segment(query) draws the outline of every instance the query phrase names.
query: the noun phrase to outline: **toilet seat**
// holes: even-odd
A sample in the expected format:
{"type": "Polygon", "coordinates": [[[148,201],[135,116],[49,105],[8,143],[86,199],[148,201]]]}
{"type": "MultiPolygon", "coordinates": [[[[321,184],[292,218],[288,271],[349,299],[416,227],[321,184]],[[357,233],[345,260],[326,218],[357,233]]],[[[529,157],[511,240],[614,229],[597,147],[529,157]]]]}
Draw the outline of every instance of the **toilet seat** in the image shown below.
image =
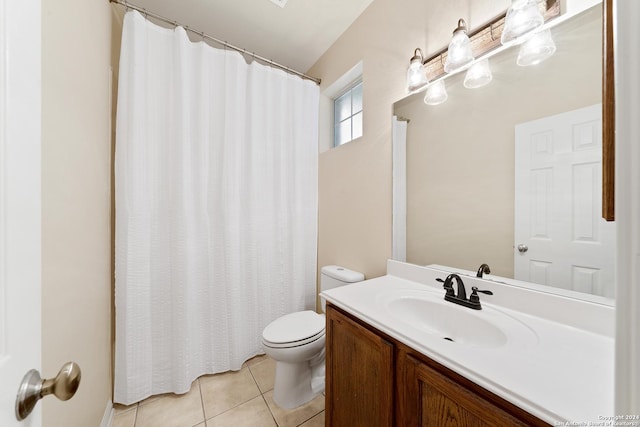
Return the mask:
{"type": "Polygon", "coordinates": [[[263,339],[263,344],[265,347],[276,348],[291,348],[305,345],[313,342],[317,340],[325,337],[325,331],[323,331],[312,337],[305,339],[293,342],[279,343],[273,343],[263,339]]]}
{"type": "Polygon", "coordinates": [[[319,339],[325,335],[325,316],[312,311],[308,310],[288,314],[281,317],[270,323],[264,330],[262,336],[264,345],[269,347],[280,348],[294,347],[304,345],[319,339]]]}

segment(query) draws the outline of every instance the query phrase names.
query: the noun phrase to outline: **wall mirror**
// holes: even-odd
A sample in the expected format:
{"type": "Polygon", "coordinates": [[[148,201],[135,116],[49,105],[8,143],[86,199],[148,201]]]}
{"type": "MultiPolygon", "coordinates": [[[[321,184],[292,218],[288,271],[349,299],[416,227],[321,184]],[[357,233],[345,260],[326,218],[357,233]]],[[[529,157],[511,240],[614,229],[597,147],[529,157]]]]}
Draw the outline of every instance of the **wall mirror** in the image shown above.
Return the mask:
{"type": "Polygon", "coordinates": [[[602,220],[602,48],[603,20],[602,5],[598,4],[552,27],[551,31],[557,47],[555,55],[538,65],[523,67],[517,65],[518,46],[500,52],[489,58],[494,80],[488,85],[477,90],[463,87],[464,72],[445,79],[448,101],[438,106],[424,105],[424,92],[411,95],[394,104],[394,115],[406,122],[405,159],[401,167],[394,158],[394,175],[405,173],[406,183],[399,189],[394,187],[394,198],[406,198],[406,234],[398,233],[394,227],[394,245],[402,244],[400,260],[420,265],[436,264],[473,272],[483,263],[489,264],[493,276],[515,279],[509,283],[524,285],[521,281],[539,284],[538,289],[613,305],[615,252],[615,223],[602,220]]]}

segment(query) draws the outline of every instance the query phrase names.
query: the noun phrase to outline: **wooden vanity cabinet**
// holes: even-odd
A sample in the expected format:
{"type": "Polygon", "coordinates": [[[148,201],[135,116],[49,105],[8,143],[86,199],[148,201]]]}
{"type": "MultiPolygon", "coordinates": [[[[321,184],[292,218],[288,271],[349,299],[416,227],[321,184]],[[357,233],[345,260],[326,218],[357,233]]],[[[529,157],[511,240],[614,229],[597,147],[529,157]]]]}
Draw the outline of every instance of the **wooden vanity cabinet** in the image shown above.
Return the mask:
{"type": "Polygon", "coordinates": [[[326,377],[325,388],[326,393],[325,406],[325,425],[337,427],[358,427],[393,426],[394,344],[352,320],[331,306],[327,305],[326,377]]]}
{"type": "Polygon", "coordinates": [[[380,426],[463,427],[549,426],[548,424],[454,372],[335,307],[327,303],[326,401],[325,422],[326,427],[380,426]]]}
{"type": "Polygon", "coordinates": [[[398,403],[404,419],[401,425],[412,426],[467,426],[471,427],[500,426],[524,426],[528,425],[501,409],[493,403],[461,385],[420,360],[408,354],[402,354],[403,360],[398,365],[402,372],[399,381],[404,392],[403,401],[398,403]]]}

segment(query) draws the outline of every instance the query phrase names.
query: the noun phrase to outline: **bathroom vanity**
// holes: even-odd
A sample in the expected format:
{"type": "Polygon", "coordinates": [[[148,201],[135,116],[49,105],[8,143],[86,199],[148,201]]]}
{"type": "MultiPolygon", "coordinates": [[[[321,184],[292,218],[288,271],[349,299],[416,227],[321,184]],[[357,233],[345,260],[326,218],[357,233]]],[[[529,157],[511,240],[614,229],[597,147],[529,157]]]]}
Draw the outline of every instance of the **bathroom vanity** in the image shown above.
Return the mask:
{"type": "Polygon", "coordinates": [[[544,422],[411,348],[371,327],[345,312],[329,304],[327,311],[327,346],[326,411],[327,426],[433,426],[446,424],[442,420],[457,420],[455,425],[466,426],[482,425],[505,426],[549,425],[544,422]]]}
{"type": "Polygon", "coordinates": [[[597,422],[613,413],[613,307],[567,298],[462,275],[469,292],[472,285],[493,291],[493,296],[481,295],[483,310],[474,310],[444,301],[444,291],[435,278],[443,278],[452,272],[389,261],[387,276],[321,293],[327,304],[326,410],[327,426],[535,426],[571,422],[597,422]]]}

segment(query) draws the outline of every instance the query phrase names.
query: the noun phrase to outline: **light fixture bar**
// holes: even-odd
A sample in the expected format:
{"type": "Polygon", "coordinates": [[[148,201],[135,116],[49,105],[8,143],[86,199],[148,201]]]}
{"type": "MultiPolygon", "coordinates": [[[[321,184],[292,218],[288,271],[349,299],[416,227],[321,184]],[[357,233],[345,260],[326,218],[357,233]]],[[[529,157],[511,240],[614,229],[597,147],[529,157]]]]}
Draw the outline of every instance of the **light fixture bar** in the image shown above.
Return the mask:
{"type": "MultiPolygon", "coordinates": [[[[474,56],[477,58],[501,46],[501,37],[504,27],[506,12],[478,29],[468,34],[474,56]]],[[[433,81],[446,74],[444,70],[444,65],[446,61],[448,48],[445,48],[428,58],[424,63],[424,67],[429,80],[433,81]]],[[[538,5],[543,16],[545,22],[559,16],[560,14],[560,0],[538,0],[538,5]]]]}

